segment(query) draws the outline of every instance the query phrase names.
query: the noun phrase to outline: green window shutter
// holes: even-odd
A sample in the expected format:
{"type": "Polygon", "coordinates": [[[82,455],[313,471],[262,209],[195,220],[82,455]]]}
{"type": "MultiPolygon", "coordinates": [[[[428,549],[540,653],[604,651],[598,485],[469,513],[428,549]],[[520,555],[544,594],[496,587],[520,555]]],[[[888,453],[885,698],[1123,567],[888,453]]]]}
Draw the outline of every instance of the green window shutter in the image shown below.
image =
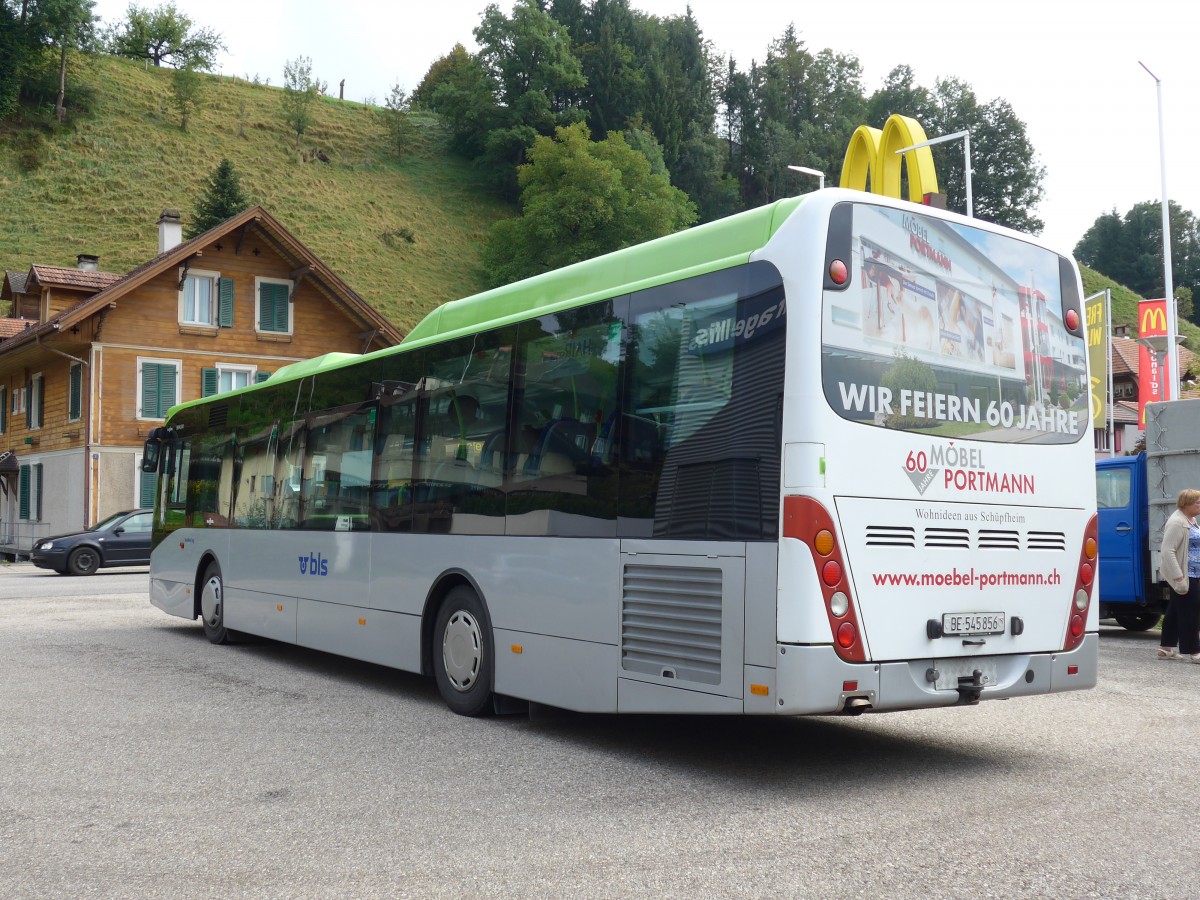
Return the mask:
{"type": "Polygon", "coordinates": [[[272,373],[262,370],[257,370],[255,376],[255,384],[266,382],[270,377],[272,373]]]}
{"type": "Polygon", "coordinates": [[[0,387],[0,433],[7,432],[7,422],[8,406],[7,389],[4,387],[0,387]]]}
{"type": "Polygon", "coordinates": [[[25,382],[26,428],[32,428],[33,422],[32,384],[31,379],[25,382]]]}
{"type": "Polygon", "coordinates": [[[201,397],[207,397],[213,395],[219,392],[219,371],[215,368],[203,368],[201,372],[201,397]]]}
{"type": "Polygon", "coordinates": [[[39,378],[33,383],[36,385],[37,403],[34,419],[34,425],[38,428],[42,428],[44,421],[44,387],[45,383],[44,378],[39,378]]]}
{"type": "Polygon", "coordinates": [[[73,363],[70,370],[69,391],[69,419],[74,420],[81,418],[82,394],[82,365],[73,363]]]}
{"type": "Polygon", "coordinates": [[[143,508],[152,508],[154,505],[157,483],[157,473],[153,473],[141,472],[141,480],[139,494],[139,506],[143,508]]]}
{"type": "Polygon", "coordinates": [[[231,278],[220,278],[218,286],[218,323],[220,327],[227,328],[232,327],[234,323],[234,284],[231,278]]]}
{"type": "Polygon", "coordinates": [[[267,283],[260,284],[259,311],[259,330],[266,332],[286,333],[288,329],[288,289],[287,285],[267,283]]]}
{"type": "Polygon", "coordinates": [[[159,377],[158,373],[159,365],[154,363],[142,363],[142,398],[141,406],[143,418],[152,418],[158,416],[159,400],[159,377]]]}
{"type": "Polygon", "coordinates": [[[142,363],[142,418],[164,418],[168,410],[175,403],[176,383],[176,369],[173,364],[142,363]]]}
{"type": "Polygon", "coordinates": [[[34,518],[39,522],[42,518],[43,471],[43,464],[39,463],[34,466],[34,480],[35,488],[34,495],[35,503],[33,504],[35,513],[34,518]]]}
{"type": "Polygon", "coordinates": [[[28,520],[30,511],[30,465],[21,465],[19,471],[19,518],[22,520],[28,520]]]}

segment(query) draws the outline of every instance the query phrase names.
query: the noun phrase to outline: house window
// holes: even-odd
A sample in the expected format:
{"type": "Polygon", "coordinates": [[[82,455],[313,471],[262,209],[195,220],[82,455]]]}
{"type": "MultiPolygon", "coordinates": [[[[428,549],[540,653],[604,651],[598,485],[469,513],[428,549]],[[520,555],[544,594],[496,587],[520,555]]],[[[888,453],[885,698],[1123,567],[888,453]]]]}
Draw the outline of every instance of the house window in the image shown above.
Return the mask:
{"type": "Polygon", "coordinates": [[[73,363],[70,368],[69,377],[68,416],[69,421],[77,421],[81,418],[82,404],[82,365],[78,363],[73,363]]]}
{"type": "Polygon", "coordinates": [[[15,415],[24,413],[26,408],[26,387],[22,387],[13,389],[12,396],[12,403],[11,412],[15,415]]]}
{"type": "Polygon", "coordinates": [[[170,407],[180,402],[179,393],[181,363],[176,360],[156,360],[138,359],[138,400],[137,419],[164,419],[170,407]]]}
{"type": "Polygon", "coordinates": [[[248,386],[256,381],[256,367],[251,366],[224,364],[219,364],[214,368],[206,368],[201,371],[201,396],[205,397],[248,386]]]}
{"type": "Polygon", "coordinates": [[[21,465],[19,469],[18,504],[19,519],[27,521],[31,520],[40,521],[42,513],[41,502],[43,479],[43,467],[42,463],[21,465]]]}
{"type": "Polygon", "coordinates": [[[180,269],[180,275],[184,279],[179,294],[179,320],[182,325],[231,327],[233,323],[233,279],[219,277],[221,273],[196,270],[187,271],[180,269]]]}
{"type": "Polygon", "coordinates": [[[41,429],[43,422],[44,396],[44,377],[40,373],[32,376],[27,384],[26,427],[30,429],[41,429]]]}
{"type": "Polygon", "coordinates": [[[256,296],[257,300],[256,323],[256,331],[261,334],[292,334],[292,321],[291,282],[286,280],[263,278],[256,278],[256,296]]]}

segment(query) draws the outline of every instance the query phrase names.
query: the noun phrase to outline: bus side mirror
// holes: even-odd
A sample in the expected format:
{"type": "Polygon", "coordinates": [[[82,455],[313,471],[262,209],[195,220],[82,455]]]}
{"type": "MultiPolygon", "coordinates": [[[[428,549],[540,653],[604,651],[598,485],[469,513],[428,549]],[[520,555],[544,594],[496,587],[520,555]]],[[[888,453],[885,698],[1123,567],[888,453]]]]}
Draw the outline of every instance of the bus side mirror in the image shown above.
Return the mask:
{"type": "Polygon", "coordinates": [[[159,464],[163,443],[155,438],[145,441],[141,466],[142,471],[148,473],[154,473],[158,471],[159,464]]]}

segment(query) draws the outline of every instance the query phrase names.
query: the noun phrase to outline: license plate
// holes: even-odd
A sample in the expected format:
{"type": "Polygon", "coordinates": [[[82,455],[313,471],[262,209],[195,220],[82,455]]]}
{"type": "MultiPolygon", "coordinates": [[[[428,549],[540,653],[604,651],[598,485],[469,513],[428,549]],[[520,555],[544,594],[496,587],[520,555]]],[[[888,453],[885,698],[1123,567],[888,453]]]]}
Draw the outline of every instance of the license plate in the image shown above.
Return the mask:
{"type": "Polygon", "coordinates": [[[965,613],[943,614],[942,628],[944,636],[970,636],[1004,634],[1005,630],[1005,614],[1001,612],[989,612],[983,613],[965,613]]]}

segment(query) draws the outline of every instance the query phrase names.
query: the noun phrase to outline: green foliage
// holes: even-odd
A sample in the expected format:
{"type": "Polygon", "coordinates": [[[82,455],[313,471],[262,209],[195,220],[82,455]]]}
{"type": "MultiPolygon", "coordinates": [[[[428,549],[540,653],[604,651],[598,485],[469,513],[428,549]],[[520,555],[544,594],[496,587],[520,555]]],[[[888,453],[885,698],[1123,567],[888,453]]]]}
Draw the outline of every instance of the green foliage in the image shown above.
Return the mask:
{"type": "MultiPolygon", "coordinates": [[[[899,397],[902,391],[907,390],[919,393],[933,393],[937,391],[937,379],[931,367],[923,361],[898,353],[893,363],[884,374],[880,385],[891,390],[893,397],[899,397]]],[[[893,414],[886,419],[888,427],[897,429],[932,426],[937,424],[936,420],[893,414]]]]}
{"type": "Polygon", "coordinates": [[[411,150],[417,136],[417,132],[409,114],[409,101],[405,92],[398,83],[392,87],[383,109],[378,111],[388,132],[391,147],[398,157],[402,157],[411,150]]]}
{"type": "MultiPolygon", "coordinates": [[[[1115,209],[1098,217],[1074,248],[1074,254],[1082,262],[1146,297],[1162,297],[1166,293],[1162,257],[1162,206],[1157,200],[1137,203],[1123,218],[1115,209]]],[[[1183,301],[1188,303],[1200,287],[1200,224],[1195,215],[1172,201],[1168,204],[1173,285],[1179,298],[1178,288],[1189,289],[1183,301]]],[[[1193,308],[1189,313],[1181,313],[1181,318],[1196,319],[1193,308]]]]}
{"type": "Polygon", "coordinates": [[[494,284],[512,281],[677,231],[695,221],[695,207],[682,192],[671,186],[665,174],[655,174],[645,153],[633,149],[619,132],[598,143],[591,141],[585,124],[557,128],[555,138],[537,137],[529,153],[529,162],[519,168],[523,215],[493,225],[484,254],[484,263],[494,284]]]}
{"type": "Polygon", "coordinates": [[[195,207],[186,235],[189,239],[208,230],[247,209],[251,204],[241,188],[240,177],[235,170],[232,163],[226,158],[222,158],[205,183],[200,197],[195,207]]]}
{"type": "Polygon", "coordinates": [[[189,119],[202,102],[203,84],[200,74],[195,70],[189,67],[175,69],[172,75],[172,102],[180,116],[180,123],[182,131],[187,131],[189,119]]]}
{"type": "Polygon", "coordinates": [[[226,49],[220,34],[209,28],[197,28],[191,18],[177,9],[172,0],[153,9],[143,8],[131,3],[123,21],[116,24],[107,35],[107,47],[114,55],[154,62],[154,66],[162,66],[164,62],[173,67],[211,71],[215,66],[217,54],[226,49]]]}
{"type": "Polygon", "coordinates": [[[313,103],[326,89],[326,84],[313,78],[311,58],[301,56],[285,62],[281,108],[282,116],[285,122],[294,133],[296,138],[296,150],[300,149],[302,136],[313,122],[313,103]]]}

